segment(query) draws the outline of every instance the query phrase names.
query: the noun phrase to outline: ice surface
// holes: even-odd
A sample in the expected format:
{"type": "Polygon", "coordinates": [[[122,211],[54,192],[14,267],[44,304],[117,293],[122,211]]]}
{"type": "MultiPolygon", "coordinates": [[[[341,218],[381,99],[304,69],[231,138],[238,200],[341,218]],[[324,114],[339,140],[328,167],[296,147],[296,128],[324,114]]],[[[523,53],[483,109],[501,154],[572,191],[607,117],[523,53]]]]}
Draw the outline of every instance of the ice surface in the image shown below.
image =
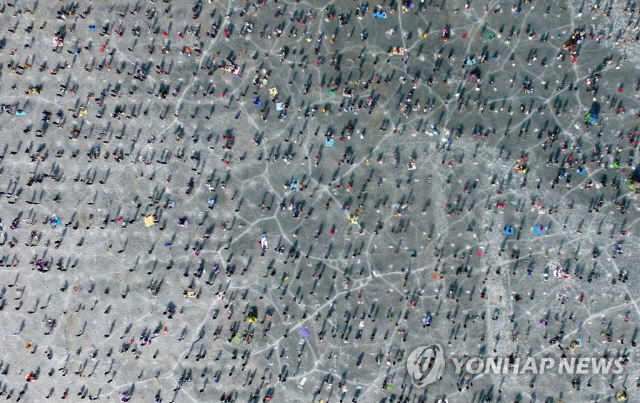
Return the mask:
{"type": "Polygon", "coordinates": [[[635,169],[638,102],[638,12],[635,3],[534,2],[521,4],[445,2],[363,4],[333,1],[269,2],[67,2],[18,0],[1,6],[0,92],[5,109],[0,118],[2,253],[2,343],[0,392],[9,399],[28,401],[95,399],[140,402],[198,401],[349,402],[614,401],[623,390],[636,402],[638,293],[636,281],[638,197],[626,186],[635,169]],[[520,358],[625,357],[629,360],[621,375],[455,375],[450,359],[476,356],[507,357],[512,354],[520,358]],[[404,363],[412,349],[434,343],[442,344],[448,365],[441,380],[423,389],[415,388],[404,363]],[[582,29],[586,37],[575,49],[576,63],[561,47],[582,29]],[[601,124],[586,126],[587,113],[597,113],[601,124]],[[374,11],[386,12],[387,18],[373,18],[374,11]],[[580,337],[583,348],[569,348],[580,337]]]}

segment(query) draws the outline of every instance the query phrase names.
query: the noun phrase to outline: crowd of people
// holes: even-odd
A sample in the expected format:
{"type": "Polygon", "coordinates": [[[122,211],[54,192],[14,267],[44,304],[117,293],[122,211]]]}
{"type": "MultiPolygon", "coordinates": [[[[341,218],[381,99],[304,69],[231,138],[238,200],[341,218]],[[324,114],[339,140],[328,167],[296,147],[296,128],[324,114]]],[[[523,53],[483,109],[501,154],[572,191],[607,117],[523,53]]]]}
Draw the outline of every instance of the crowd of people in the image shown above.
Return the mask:
{"type": "Polygon", "coordinates": [[[5,345],[0,364],[0,396],[17,401],[71,400],[272,402],[457,402],[626,400],[640,384],[635,363],[638,309],[632,266],[636,220],[635,194],[640,178],[633,160],[639,143],[637,95],[640,85],[635,69],[640,18],[635,4],[517,3],[507,10],[503,5],[410,0],[365,4],[356,2],[244,1],[34,2],[19,0],[1,6],[0,72],[2,76],[0,245],[3,286],[0,295],[5,345]],[[445,372],[440,381],[426,389],[414,388],[405,368],[407,354],[415,347],[439,341],[454,355],[556,356],[561,360],[577,354],[624,359],[627,377],[495,378],[445,372]]]}

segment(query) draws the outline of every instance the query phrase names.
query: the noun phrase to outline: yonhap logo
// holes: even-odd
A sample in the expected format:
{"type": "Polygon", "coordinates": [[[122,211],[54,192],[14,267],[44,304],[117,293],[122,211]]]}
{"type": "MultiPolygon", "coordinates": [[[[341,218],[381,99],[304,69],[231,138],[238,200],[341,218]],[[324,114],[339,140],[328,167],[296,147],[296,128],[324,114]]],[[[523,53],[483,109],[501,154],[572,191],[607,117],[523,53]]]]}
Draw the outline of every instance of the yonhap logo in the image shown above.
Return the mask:
{"type": "Polygon", "coordinates": [[[426,346],[420,347],[412,351],[409,356],[407,362],[407,369],[412,378],[413,385],[418,388],[422,388],[437,381],[443,374],[445,369],[445,365],[443,348],[438,343],[426,346]]]}
{"type": "MultiPolygon", "coordinates": [[[[611,359],[607,357],[573,357],[556,360],[550,357],[533,358],[528,356],[524,360],[512,354],[508,357],[468,357],[460,358],[453,357],[449,360],[455,367],[453,371],[456,375],[465,374],[521,375],[566,374],[582,375],[597,374],[606,375],[610,373],[617,375],[623,373],[629,361],[625,356],[611,359]]],[[[410,354],[407,361],[407,370],[415,387],[423,388],[438,381],[443,376],[445,369],[444,351],[441,345],[436,344],[415,348],[410,354]]]]}

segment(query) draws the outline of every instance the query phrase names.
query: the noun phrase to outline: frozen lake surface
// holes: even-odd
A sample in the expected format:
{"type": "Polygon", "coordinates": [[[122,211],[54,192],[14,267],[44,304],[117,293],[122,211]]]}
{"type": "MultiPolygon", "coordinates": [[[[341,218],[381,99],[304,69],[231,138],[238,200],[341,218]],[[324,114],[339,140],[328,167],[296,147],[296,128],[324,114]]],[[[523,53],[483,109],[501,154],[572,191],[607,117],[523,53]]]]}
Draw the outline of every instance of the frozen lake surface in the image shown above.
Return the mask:
{"type": "Polygon", "coordinates": [[[637,4],[620,2],[472,2],[374,3],[303,1],[142,1],[86,2],[13,0],[0,6],[0,104],[1,331],[0,394],[11,401],[82,400],[149,402],[435,402],[541,402],[638,401],[638,252],[638,196],[634,191],[640,91],[637,4]],[[542,374],[456,374],[453,360],[475,357],[566,360],[603,357],[625,363],[622,373],[542,374]],[[446,365],[440,380],[418,388],[405,363],[414,348],[441,344],[446,365]]]}

